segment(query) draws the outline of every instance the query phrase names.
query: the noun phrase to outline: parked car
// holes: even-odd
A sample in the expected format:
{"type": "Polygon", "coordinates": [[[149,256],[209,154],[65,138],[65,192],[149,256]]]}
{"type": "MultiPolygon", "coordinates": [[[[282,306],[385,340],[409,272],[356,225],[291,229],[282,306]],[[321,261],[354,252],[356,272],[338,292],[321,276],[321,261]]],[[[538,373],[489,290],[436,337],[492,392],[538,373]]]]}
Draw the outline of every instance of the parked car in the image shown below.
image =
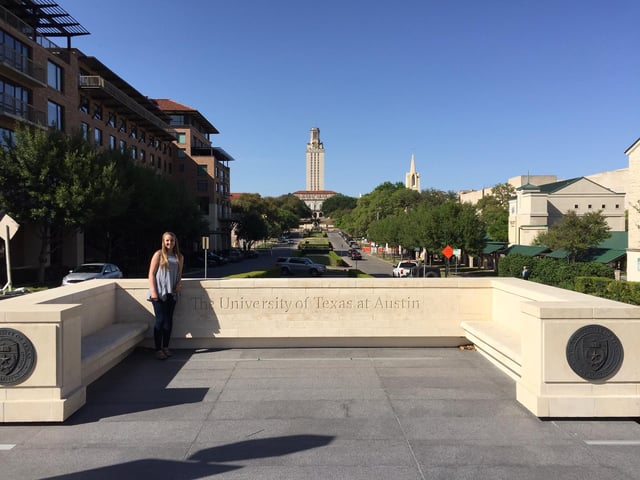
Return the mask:
{"type": "Polygon", "coordinates": [[[78,266],[74,269],[70,270],[68,275],[65,276],[62,281],[62,285],[68,285],[77,283],[92,279],[102,279],[123,278],[123,274],[119,267],[114,264],[108,263],[86,263],[78,266]]]}
{"type": "Polygon", "coordinates": [[[313,262],[309,257],[279,257],[276,262],[276,263],[280,268],[282,275],[307,274],[314,276],[323,275],[326,271],[326,267],[324,265],[313,262]]]}
{"type": "Polygon", "coordinates": [[[437,278],[441,277],[440,267],[426,266],[420,262],[412,260],[401,260],[392,272],[392,276],[397,278],[406,277],[420,277],[437,278]]]}
{"type": "Polygon", "coordinates": [[[359,250],[353,249],[352,249],[349,254],[351,259],[354,260],[362,260],[362,255],[359,250]]]}
{"type": "Polygon", "coordinates": [[[417,276],[418,262],[412,261],[403,260],[398,263],[393,269],[392,276],[396,278],[417,276]]]}
{"type": "MultiPolygon", "coordinates": [[[[207,267],[213,267],[221,265],[228,263],[228,259],[217,254],[213,252],[207,252],[207,267]]],[[[193,257],[191,262],[193,267],[203,267],[204,263],[204,252],[201,251],[194,256],[193,257]]]]}
{"type": "Polygon", "coordinates": [[[241,251],[237,249],[232,249],[228,251],[227,256],[230,262],[234,263],[239,262],[244,259],[244,257],[241,251]]]}

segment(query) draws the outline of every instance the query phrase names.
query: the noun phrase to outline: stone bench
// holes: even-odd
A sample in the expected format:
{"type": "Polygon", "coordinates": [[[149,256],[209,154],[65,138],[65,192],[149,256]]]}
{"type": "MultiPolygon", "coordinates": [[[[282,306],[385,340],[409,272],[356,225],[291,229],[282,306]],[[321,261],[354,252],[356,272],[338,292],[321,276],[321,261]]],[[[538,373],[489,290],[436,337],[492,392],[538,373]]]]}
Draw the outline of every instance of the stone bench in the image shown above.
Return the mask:
{"type": "Polygon", "coordinates": [[[94,381],[130,354],[135,347],[143,340],[149,324],[145,322],[132,322],[130,323],[114,323],[82,338],[81,343],[81,355],[82,385],[88,385],[94,381]]]}
{"type": "Polygon", "coordinates": [[[471,321],[461,322],[461,326],[465,333],[465,337],[475,345],[476,349],[504,372],[517,381],[522,375],[522,355],[521,334],[518,330],[496,322],[471,321]]]}

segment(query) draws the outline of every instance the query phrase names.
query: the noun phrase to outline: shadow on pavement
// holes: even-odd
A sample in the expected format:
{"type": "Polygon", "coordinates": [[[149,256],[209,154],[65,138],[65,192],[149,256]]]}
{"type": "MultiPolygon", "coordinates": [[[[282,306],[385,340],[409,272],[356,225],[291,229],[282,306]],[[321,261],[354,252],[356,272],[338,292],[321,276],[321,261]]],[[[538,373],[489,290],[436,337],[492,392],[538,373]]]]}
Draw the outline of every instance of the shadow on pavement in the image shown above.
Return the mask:
{"type": "Polygon", "coordinates": [[[293,435],[250,440],[200,450],[184,461],[153,459],[146,459],[129,462],[52,477],[48,477],[42,480],[84,480],[88,478],[95,480],[101,479],[110,480],[114,479],[153,478],[174,478],[184,480],[193,480],[226,472],[243,468],[243,465],[221,465],[220,463],[262,458],[281,456],[325,446],[332,442],[335,437],[320,435],[293,435]]]}

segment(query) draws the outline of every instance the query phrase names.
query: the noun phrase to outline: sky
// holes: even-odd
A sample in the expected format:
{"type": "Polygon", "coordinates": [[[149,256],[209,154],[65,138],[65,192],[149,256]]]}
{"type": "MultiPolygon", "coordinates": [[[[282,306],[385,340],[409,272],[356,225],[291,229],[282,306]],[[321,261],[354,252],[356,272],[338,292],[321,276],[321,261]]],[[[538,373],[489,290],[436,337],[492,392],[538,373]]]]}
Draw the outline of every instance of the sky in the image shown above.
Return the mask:
{"type": "Polygon", "coordinates": [[[311,128],[318,127],[325,150],[325,189],[358,198],[385,182],[404,182],[413,153],[422,188],[454,191],[486,188],[520,175],[554,175],[563,180],[628,167],[625,150],[640,137],[640,28],[640,3],[636,0],[393,0],[183,0],[179,2],[163,0],[58,0],[58,4],[92,34],[72,39],[72,46],[99,60],[144,95],[153,98],[168,98],[196,109],[220,131],[211,140],[235,159],[231,164],[231,191],[277,196],[305,189],[305,152],[311,128]]]}

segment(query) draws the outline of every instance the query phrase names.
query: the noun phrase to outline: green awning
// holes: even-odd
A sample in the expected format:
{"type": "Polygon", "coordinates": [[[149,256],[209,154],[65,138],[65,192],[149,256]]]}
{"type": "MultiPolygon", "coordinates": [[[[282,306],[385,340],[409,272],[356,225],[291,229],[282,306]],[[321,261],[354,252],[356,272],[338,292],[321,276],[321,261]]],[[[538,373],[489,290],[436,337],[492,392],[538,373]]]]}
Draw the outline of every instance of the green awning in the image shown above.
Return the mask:
{"type": "Polygon", "coordinates": [[[499,242],[501,243],[489,242],[485,245],[485,246],[482,251],[482,254],[491,254],[503,249],[506,247],[505,243],[499,242]]]}
{"type": "Polygon", "coordinates": [[[569,253],[566,249],[562,248],[554,251],[545,255],[545,257],[560,259],[565,259],[569,257],[569,253]]]}
{"type": "Polygon", "coordinates": [[[626,256],[626,250],[610,249],[605,249],[597,248],[589,252],[590,256],[589,261],[607,264],[615,261],[626,256]]]}
{"type": "Polygon", "coordinates": [[[544,246],[515,245],[514,245],[513,245],[507,249],[506,254],[517,254],[525,256],[532,257],[542,254],[550,250],[548,247],[544,246]]]}
{"type": "MultiPolygon", "coordinates": [[[[590,248],[586,254],[581,257],[581,261],[597,262],[606,264],[617,260],[626,256],[626,250],[605,248],[590,248]]],[[[559,249],[546,255],[547,258],[564,259],[569,258],[569,252],[564,249],[559,249]]]]}

